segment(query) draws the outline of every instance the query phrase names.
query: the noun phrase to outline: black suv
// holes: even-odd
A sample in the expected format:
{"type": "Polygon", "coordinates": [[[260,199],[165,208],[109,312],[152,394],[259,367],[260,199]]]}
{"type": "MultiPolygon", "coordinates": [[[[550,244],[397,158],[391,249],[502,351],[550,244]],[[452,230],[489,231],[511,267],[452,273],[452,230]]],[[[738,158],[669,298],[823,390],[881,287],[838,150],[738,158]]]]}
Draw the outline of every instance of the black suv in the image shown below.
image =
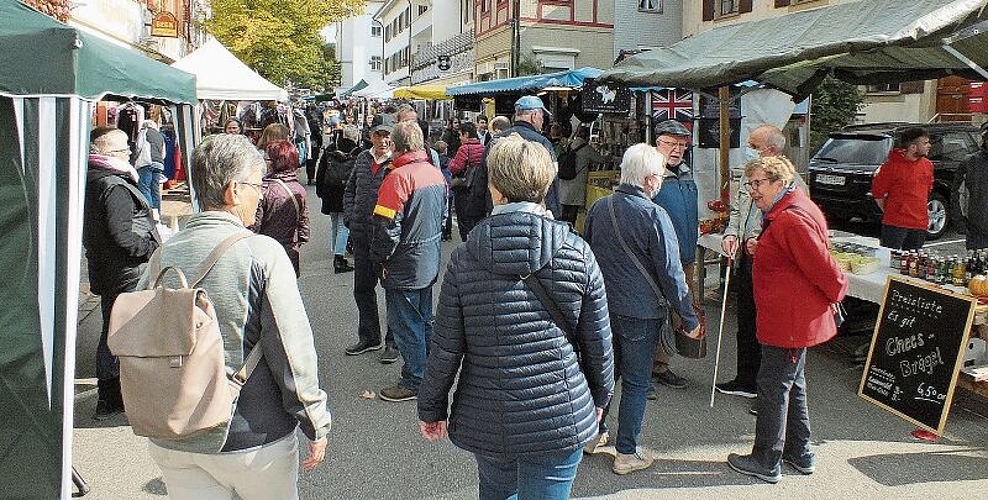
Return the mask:
{"type": "Polygon", "coordinates": [[[880,220],[882,213],[872,197],[871,190],[872,179],[880,165],[885,162],[891,149],[904,129],[922,126],[930,135],[932,146],[929,157],[934,166],[934,185],[928,205],[930,218],[929,239],[938,239],[949,227],[949,206],[951,182],[958,165],[969,155],[979,150],[979,128],[966,124],[917,124],[897,122],[848,126],[832,134],[810,161],[808,168],[811,198],[833,222],[845,221],[855,216],[867,220],[880,220]]]}

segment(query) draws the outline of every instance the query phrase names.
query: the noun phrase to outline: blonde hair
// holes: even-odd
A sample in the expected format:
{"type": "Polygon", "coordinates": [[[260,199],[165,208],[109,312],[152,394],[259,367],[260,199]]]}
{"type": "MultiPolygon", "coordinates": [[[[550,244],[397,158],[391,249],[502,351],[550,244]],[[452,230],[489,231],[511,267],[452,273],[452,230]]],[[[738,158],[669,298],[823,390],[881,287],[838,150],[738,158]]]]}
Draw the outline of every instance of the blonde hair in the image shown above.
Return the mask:
{"type": "Polygon", "coordinates": [[[290,140],[290,130],[286,126],[279,123],[272,123],[265,127],[257,143],[257,148],[263,151],[268,143],[280,140],[290,140]]]}
{"type": "Polygon", "coordinates": [[[768,179],[774,182],[780,180],[787,184],[793,181],[796,174],[796,168],[787,157],[783,156],[759,157],[748,161],[745,166],[745,176],[750,179],[755,170],[762,170],[768,179]]]}
{"type": "Polygon", "coordinates": [[[547,149],[539,143],[526,140],[515,132],[508,136],[498,140],[491,149],[487,158],[490,183],[511,202],[524,202],[543,203],[547,192],[556,174],[556,168],[547,149]]]}

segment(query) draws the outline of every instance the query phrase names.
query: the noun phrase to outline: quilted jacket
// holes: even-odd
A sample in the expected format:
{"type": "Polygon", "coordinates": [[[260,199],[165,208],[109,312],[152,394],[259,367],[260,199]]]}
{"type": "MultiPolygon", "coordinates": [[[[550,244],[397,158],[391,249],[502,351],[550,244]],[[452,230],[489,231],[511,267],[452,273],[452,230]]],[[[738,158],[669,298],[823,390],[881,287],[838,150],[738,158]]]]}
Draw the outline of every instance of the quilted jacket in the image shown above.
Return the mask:
{"type": "Polygon", "coordinates": [[[350,232],[350,237],[354,242],[356,246],[369,244],[374,229],[372,221],[374,209],[377,202],[378,193],[384,178],[390,169],[391,158],[384,160],[382,164],[375,172],[373,168],[374,158],[372,150],[365,150],[358,155],[344,193],[344,223],[350,232]]]}
{"type": "Polygon", "coordinates": [[[604,285],[597,263],[588,245],[569,230],[568,225],[526,210],[495,214],[478,224],[470,233],[466,243],[455,249],[444,277],[424,380],[418,394],[419,419],[428,422],[447,420],[450,440],[461,449],[488,456],[527,455],[572,451],[594,439],[597,429],[595,407],[605,407],[613,392],[613,354],[604,285]],[[576,325],[575,348],[521,277],[534,273],[572,325],[576,325]],[[455,381],[456,387],[451,410],[447,399],[455,381]]]}

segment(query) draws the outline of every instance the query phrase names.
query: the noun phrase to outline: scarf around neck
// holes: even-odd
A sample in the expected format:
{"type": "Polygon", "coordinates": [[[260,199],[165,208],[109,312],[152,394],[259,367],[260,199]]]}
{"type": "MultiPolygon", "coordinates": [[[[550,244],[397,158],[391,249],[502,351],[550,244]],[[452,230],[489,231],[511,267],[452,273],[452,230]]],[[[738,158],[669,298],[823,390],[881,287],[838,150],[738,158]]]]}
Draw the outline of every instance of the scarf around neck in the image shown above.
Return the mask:
{"type": "Polygon", "coordinates": [[[120,174],[125,174],[137,184],[139,177],[137,171],[131,164],[118,158],[95,153],[90,153],[88,158],[89,164],[98,168],[120,174]]]}

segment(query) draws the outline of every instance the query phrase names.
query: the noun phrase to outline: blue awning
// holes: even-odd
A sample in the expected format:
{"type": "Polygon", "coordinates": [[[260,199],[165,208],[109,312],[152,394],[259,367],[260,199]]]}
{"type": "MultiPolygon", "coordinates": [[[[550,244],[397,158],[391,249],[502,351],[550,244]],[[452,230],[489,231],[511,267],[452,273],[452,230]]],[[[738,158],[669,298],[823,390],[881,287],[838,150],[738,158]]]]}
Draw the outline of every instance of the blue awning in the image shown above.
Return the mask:
{"type": "Polygon", "coordinates": [[[507,92],[534,92],[550,87],[565,87],[573,89],[580,88],[585,78],[597,78],[603,71],[595,68],[586,67],[578,69],[548,74],[526,76],[448,87],[446,93],[450,96],[479,95],[489,95],[507,92]]]}

